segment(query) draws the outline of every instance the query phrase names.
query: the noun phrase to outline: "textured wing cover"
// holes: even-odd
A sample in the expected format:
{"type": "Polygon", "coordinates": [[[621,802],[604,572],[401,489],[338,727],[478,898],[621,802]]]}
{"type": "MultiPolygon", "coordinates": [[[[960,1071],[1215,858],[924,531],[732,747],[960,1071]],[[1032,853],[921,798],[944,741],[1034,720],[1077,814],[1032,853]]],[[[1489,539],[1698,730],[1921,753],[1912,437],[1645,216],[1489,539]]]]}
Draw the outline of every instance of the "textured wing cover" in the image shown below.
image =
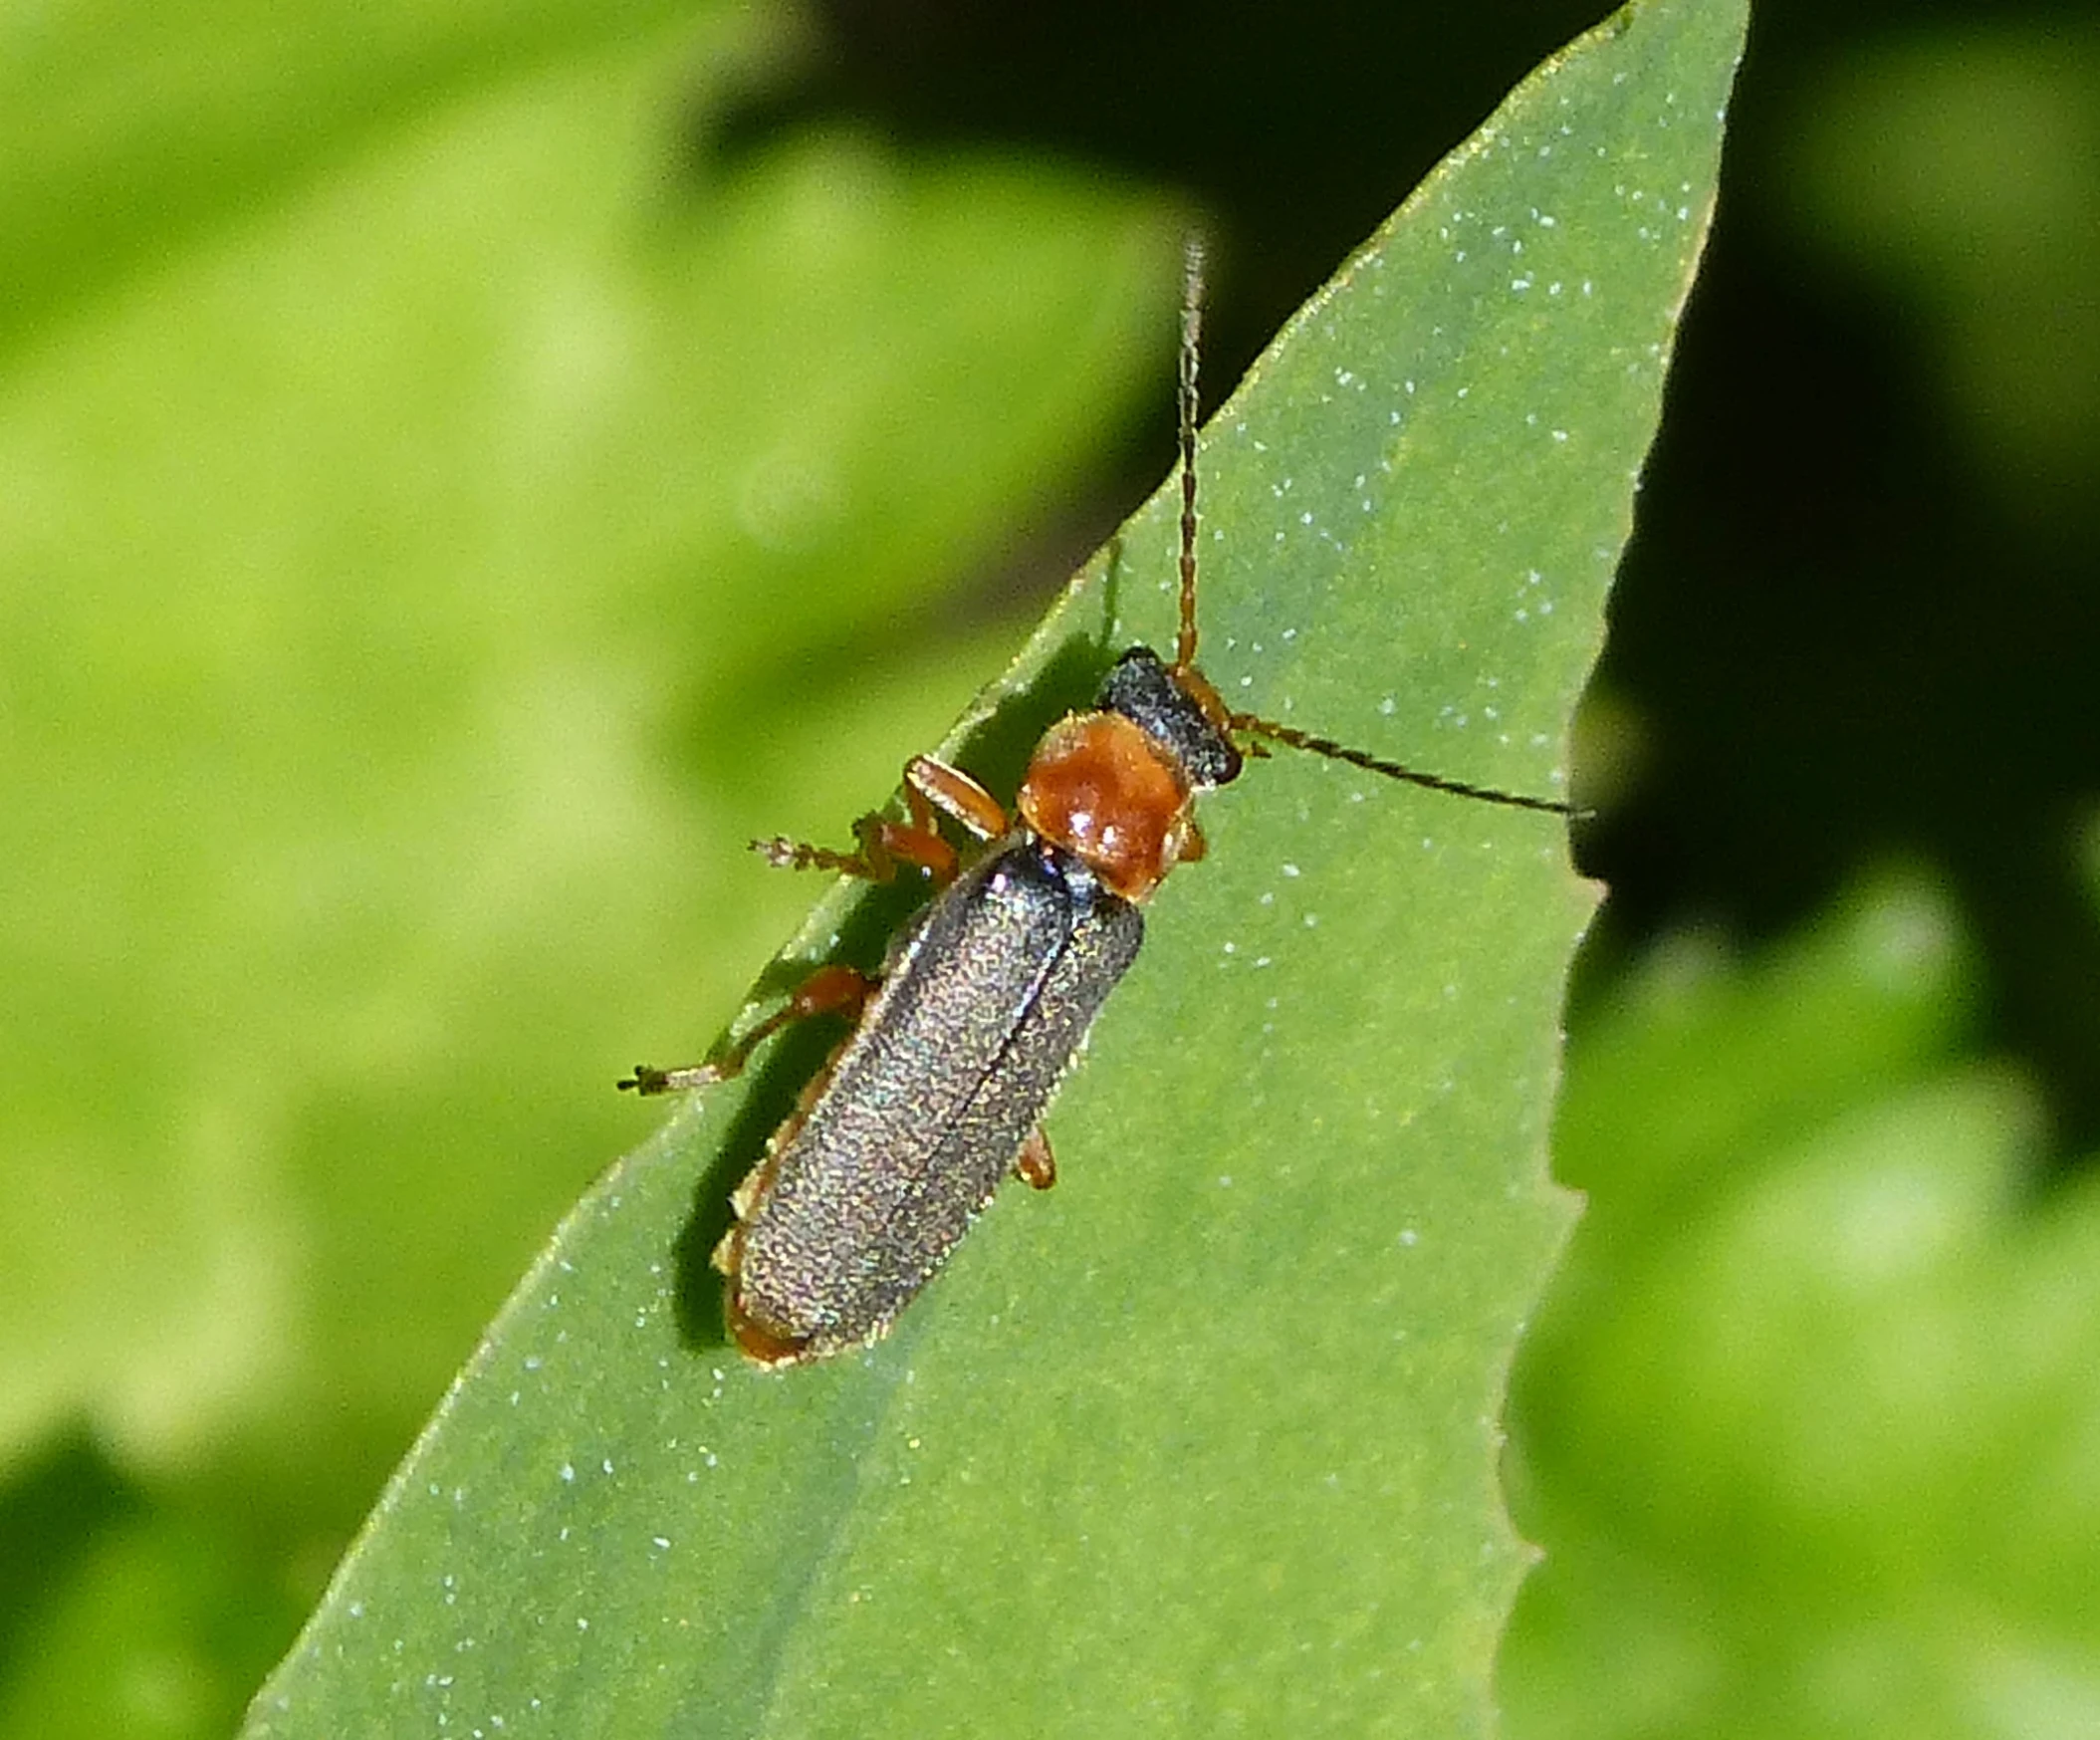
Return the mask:
{"type": "Polygon", "coordinates": [[[1047,1105],[1093,1017],[1136,953],[1143,927],[1137,908],[1098,889],[1087,872],[1053,849],[1024,842],[987,859],[937,899],[840,1054],[820,1095],[778,1152],[771,1182],[745,1228],[736,1278],[746,1313],[818,1354],[874,1340],[927,1282],[995,1191],[1047,1105]]]}

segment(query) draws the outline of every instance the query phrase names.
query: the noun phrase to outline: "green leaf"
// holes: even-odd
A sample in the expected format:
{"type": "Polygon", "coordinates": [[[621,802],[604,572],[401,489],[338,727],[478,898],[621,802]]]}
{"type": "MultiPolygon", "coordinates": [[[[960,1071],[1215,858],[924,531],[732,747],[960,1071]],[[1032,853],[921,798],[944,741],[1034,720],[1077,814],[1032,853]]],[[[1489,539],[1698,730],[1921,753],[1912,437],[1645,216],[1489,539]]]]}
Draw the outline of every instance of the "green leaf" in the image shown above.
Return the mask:
{"type": "MultiPolygon", "coordinates": [[[[1141,957],[1050,1118],[1062,1179],[1049,1199],[1002,1199],[883,1347],[783,1376],[754,1373],[724,1349],[706,1256],[735,1176],[752,1162],[821,1041],[798,1035],[743,1082],[703,1095],[583,1198],[503,1314],[387,1494],[299,1645],[257,1701],[249,1732],[871,1733],[1484,1730],[1493,1642],[1523,1563],[1496,1493],[1497,1418],[1509,1354],[1567,1219],[1543,1169],[1564,962],[1590,906],[1550,820],[1442,799],[1308,757],[1279,755],[1208,807],[1212,854],[1161,892],[1141,957]]],[[[1532,791],[1550,787],[1656,415],[1665,356],[1711,207],[1722,107],[1741,41],[1741,6],[1651,2],[1624,13],[1536,74],[1295,320],[1213,422],[1204,446],[1204,664],[1232,701],[1454,777],[1532,791]]],[[[949,747],[995,779],[1127,638],[1171,635],[1174,500],[1163,491],[1090,569],[949,747]]],[[[825,898],[792,957],[880,949],[885,902],[843,889],[825,898]]]]}

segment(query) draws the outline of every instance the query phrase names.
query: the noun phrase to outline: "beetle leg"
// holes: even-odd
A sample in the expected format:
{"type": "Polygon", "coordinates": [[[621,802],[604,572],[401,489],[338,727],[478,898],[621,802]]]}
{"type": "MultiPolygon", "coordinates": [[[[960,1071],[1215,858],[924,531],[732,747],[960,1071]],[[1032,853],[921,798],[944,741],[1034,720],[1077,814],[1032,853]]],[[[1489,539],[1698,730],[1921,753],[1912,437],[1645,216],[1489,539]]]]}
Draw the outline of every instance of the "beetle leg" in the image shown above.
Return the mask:
{"type": "Polygon", "coordinates": [[[1056,1176],[1054,1157],[1047,1135],[1040,1125],[1031,1131],[1015,1158],[1013,1169],[1015,1175],[1034,1189],[1046,1190],[1053,1186],[1056,1176]]]}
{"type": "Polygon", "coordinates": [[[884,884],[895,878],[901,866],[911,865],[926,870],[942,886],[954,878],[958,865],[956,852],[939,834],[930,807],[915,793],[908,793],[914,818],[904,824],[874,813],[861,817],[853,826],[859,850],[846,852],[781,838],[752,842],[752,847],[777,869],[825,870],[884,884]]]}
{"type": "Polygon", "coordinates": [[[1006,833],[1010,821],[1004,806],[973,778],[929,756],[918,756],[905,766],[903,789],[908,815],[903,823],[873,812],[860,818],[853,826],[859,850],[846,852],[777,838],[752,844],[776,868],[827,870],[877,882],[891,881],[906,865],[925,870],[937,887],[953,882],[960,869],[959,856],[939,832],[939,814],[945,814],[980,839],[994,839],[1006,833]]]}
{"type": "Polygon", "coordinates": [[[981,840],[993,840],[1007,833],[1011,822],[1005,806],[974,778],[930,756],[917,756],[906,767],[907,794],[917,793],[981,840]]]}
{"type": "Polygon", "coordinates": [[[902,823],[874,812],[860,817],[853,826],[859,850],[847,852],[789,840],[784,837],[752,842],[752,847],[778,869],[824,870],[876,882],[892,881],[903,864],[924,868],[940,884],[953,879],[957,862],[954,850],[940,837],[934,807],[912,781],[907,767],[905,791],[909,819],[902,823]]]}
{"type": "Polygon", "coordinates": [[[738,1076],[753,1050],[767,1038],[793,1022],[818,1015],[842,1011],[856,1015],[873,989],[873,981],[849,965],[825,965],[815,970],[794,991],[780,1009],[755,1025],[729,1048],[701,1065],[668,1070],[637,1065],[632,1077],[618,1083],[616,1087],[645,1096],[697,1089],[738,1076]]]}

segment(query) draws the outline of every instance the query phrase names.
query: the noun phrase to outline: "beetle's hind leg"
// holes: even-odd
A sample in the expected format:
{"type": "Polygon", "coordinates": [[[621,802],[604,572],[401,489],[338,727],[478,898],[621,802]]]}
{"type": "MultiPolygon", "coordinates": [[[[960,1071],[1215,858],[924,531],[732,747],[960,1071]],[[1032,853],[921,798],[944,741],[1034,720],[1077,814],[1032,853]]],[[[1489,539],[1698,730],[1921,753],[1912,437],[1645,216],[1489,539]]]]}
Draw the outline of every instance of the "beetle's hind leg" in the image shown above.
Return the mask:
{"type": "Polygon", "coordinates": [[[939,832],[939,815],[945,814],[980,839],[994,839],[1006,832],[1009,818],[1003,805],[975,779],[930,756],[917,756],[906,766],[903,787],[908,817],[903,823],[874,812],[861,817],[853,827],[859,850],[844,852],[778,838],[753,842],[753,848],[778,868],[827,870],[877,882],[890,882],[907,864],[922,870],[941,887],[954,880],[960,867],[959,855],[939,832]]]}
{"type": "MultiPolygon", "coordinates": [[[[906,864],[924,870],[938,887],[952,882],[960,870],[960,856],[939,831],[940,816],[946,815],[979,839],[994,839],[1006,833],[1010,821],[1005,807],[974,778],[930,756],[917,756],[906,766],[903,786],[908,815],[903,823],[873,812],[859,819],[854,828],[860,850],[850,853],[779,839],[753,842],[754,848],[779,868],[824,869],[878,882],[891,881],[906,864]]],[[[857,1016],[875,982],[851,967],[832,965],[815,970],[779,1009],[722,1052],[701,1065],[668,1070],[642,1065],[616,1087],[647,1097],[704,1087],[739,1075],[753,1049],[783,1027],[811,1016],[838,1012],[857,1016]]]]}
{"type": "Polygon", "coordinates": [[[617,1088],[646,1096],[699,1089],[740,1075],[751,1053],[766,1039],[792,1023],[819,1015],[842,1012],[856,1018],[874,987],[874,981],[851,966],[828,964],[813,971],[775,1012],[758,1023],[727,1048],[701,1065],[665,1070],[638,1064],[632,1077],[616,1083],[617,1088]]]}

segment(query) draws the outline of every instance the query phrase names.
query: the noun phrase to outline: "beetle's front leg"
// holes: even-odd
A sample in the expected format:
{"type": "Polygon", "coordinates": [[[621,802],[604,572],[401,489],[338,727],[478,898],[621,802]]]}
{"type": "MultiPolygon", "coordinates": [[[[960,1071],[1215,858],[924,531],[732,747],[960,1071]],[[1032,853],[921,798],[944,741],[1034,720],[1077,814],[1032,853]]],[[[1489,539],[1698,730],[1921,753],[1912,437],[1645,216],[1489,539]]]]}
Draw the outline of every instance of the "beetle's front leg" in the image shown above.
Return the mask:
{"type": "Polygon", "coordinates": [[[980,839],[994,839],[1005,833],[1010,822],[1005,807],[972,777],[930,756],[917,756],[906,766],[903,787],[908,816],[902,823],[874,812],[860,818],[853,827],[859,850],[843,852],[780,838],[753,842],[753,848],[778,868],[827,870],[877,882],[891,881],[905,864],[924,870],[938,887],[953,881],[961,866],[957,852],[940,834],[937,816],[944,813],[980,839]]]}

